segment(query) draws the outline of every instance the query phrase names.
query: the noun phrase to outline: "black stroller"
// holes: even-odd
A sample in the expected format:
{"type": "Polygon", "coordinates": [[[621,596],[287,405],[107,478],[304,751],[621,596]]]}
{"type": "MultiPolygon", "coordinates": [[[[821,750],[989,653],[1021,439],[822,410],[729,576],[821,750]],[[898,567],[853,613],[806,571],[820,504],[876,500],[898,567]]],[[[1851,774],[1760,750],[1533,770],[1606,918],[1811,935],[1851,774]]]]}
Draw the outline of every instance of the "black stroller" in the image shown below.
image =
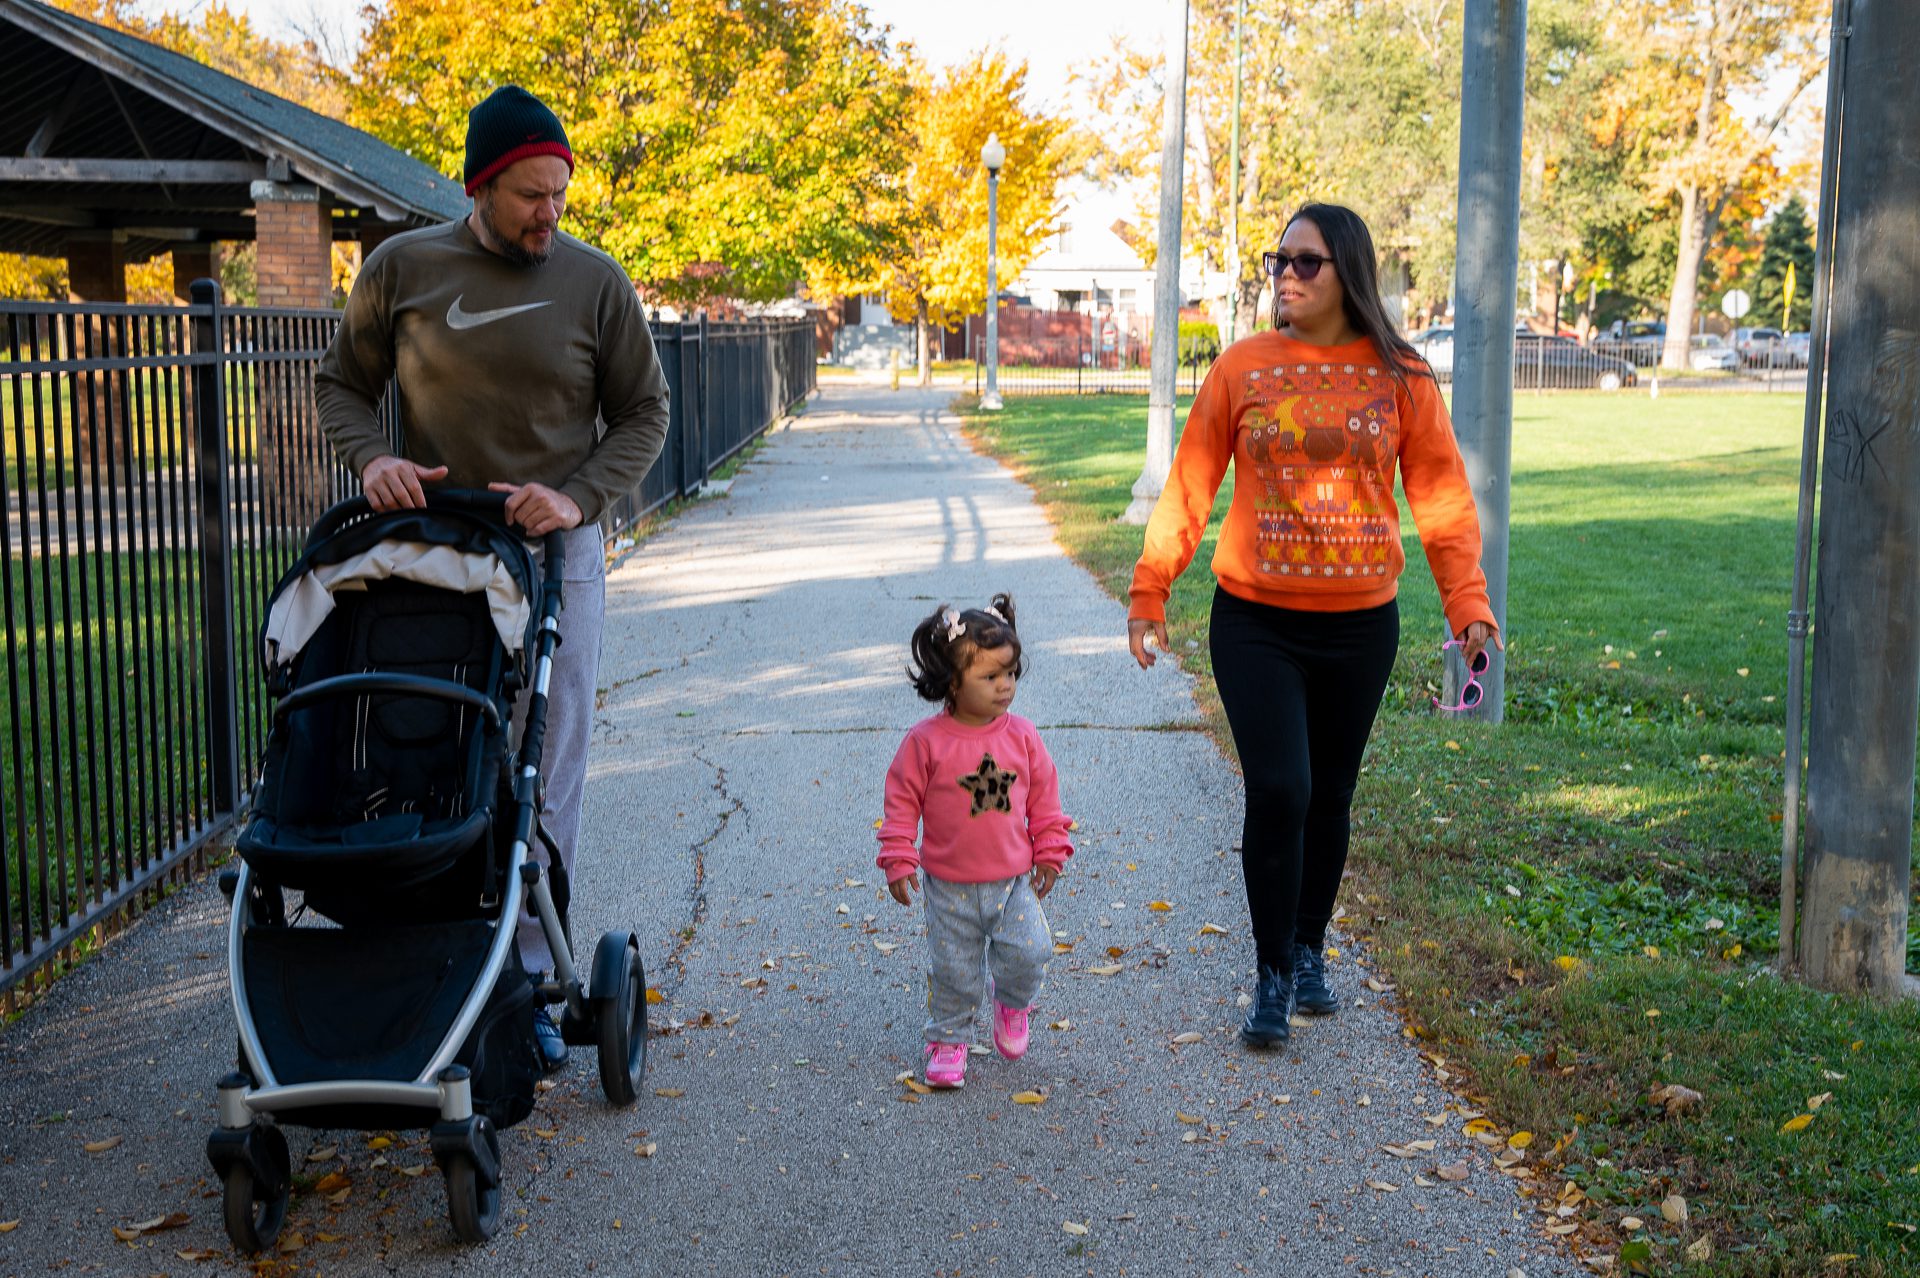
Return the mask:
{"type": "Polygon", "coordinates": [[[459,1239],[484,1242],[499,1226],[501,1202],[498,1131],[530,1114],[541,1069],[533,1031],[534,999],[563,1004],[561,1031],[569,1044],[597,1044],[602,1088],[614,1105],[632,1105],[644,1070],[647,1026],[644,970],[632,932],[602,934],[585,983],[574,966],[565,920],[567,882],[529,857],[539,826],[548,679],[561,628],[563,537],[546,538],[544,572],[505,521],[504,496],[486,493],[432,493],[426,509],[375,514],[363,498],[337,504],[312,528],[302,556],[275,588],[261,636],[269,693],[279,698],[249,821],[237,844],[240,864],[220,877],[232,904],[228,958],[240,1067],[218,1083],[219,1128],[208,1139],[208,1156],[223,1182],[226,1232],[242,1252],[271,1246],[285,1220],[292,1183],[288,1144],[277,1123],[380,1130],[427,1127],[459,1239]],[[536,987],[523,968],[513,934],[524,909],[537,915],[555,960],[555,975],[536,987]],[[518,753],[509,752],[515,697],[531,687],[518,753]]]}

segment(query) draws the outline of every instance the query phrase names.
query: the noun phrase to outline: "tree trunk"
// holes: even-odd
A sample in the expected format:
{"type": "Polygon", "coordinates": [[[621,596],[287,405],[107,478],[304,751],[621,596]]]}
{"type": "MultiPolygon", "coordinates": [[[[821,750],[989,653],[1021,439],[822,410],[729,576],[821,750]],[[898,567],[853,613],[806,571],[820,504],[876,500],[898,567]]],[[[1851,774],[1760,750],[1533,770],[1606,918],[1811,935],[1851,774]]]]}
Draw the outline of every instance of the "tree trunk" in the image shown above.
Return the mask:
{"type": "Polygon", "coordinates": [[[1410,285],[1410,273],[1405,259],[1396,254],[1387,261],[1380,278],[1382,301],[1388,315],[1395,323],[1399,331],[1403,333],[1407,330],[1406,294],[1410,285]]]}
{"type": "Polygon", "coordinates": [[[1683,187],[1676,267],[1666,319],[1666,332],[1661,360],[1661,367],[1679,370],[1687,369],[1691,332],[1697,312],[1698,278],[1706,247],[1705,209],[1698,184],[1690,183],[1683,187]]]}
{"type": "Polygon", "coordinates": [[[926,388],[932,386],[932,376],[930,352],[930,329],[927,304],[923,296],[917,303],[916,323],[917,369],[918,373],[917,385],[926,388]]]}

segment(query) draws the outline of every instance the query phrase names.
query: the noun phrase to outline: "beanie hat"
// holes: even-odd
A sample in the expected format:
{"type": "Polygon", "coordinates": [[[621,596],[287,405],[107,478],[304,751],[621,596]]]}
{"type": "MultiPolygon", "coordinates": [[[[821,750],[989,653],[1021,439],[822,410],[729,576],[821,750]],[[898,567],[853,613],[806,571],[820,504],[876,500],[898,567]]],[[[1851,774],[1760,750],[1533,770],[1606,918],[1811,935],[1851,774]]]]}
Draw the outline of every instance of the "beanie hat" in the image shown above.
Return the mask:
{"type": "Polygon", "coordinates": [[[500,87],[470,110],[464,164],[465,191],[470,197],[474,191],[518,160],[532,156],[555,155],[565,159],[571,172],[575,162],[563,127],[557,116],[535,96],[515,84],[500,87]]]}

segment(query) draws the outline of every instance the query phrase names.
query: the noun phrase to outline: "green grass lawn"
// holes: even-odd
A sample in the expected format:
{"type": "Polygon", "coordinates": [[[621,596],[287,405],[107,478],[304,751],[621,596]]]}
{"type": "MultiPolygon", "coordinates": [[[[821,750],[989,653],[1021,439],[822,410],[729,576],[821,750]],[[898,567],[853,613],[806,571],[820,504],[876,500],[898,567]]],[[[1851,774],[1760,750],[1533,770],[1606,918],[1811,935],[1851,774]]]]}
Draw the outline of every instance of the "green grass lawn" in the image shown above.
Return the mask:
{"type": "MultiPolygon", "coordinates": [[[[1766,968],[1776,944],[1785,670],[1802,402],[1798,395],[1516,396],[1506,725],[1495,729],[1434,714],[1443,620],[1408,519],[1402,646],[1355,800],[1354,874],[1344,891],[1345,926],[1365,939],[1399,986],[1414,1034],[1506,1131],[1532,1132],[1540,1202],[1571,1181],[1585,1196],[1577,1239],[1647,1271],[1721,1275],[1920,1273],[1920,1009],[1831,996],[1783,983],[1766,968]],[[1701,1092],[1703,1103],[1671,1118],[1647,1096],[1669,1082],[1701,1092]],[[1671,1225],[1659,1208],[1672,1193],[1688,1199],[1690,1221],[1671,1225]]],[[[1000,415],[969,418],[975,436],[1022,472],[1046,504],[1066,548],[1123,599],[1142,532],[1115,523],[1140,468],[1146,402],[1141,398],[1009,401],[1000,415]]],[[[1170,634],[1224,748],[1231,747],[1213,692],[1205,645],[1212,545],[1232,490],[1230,475],[1206,541],[1169,603],[1170,634]]]]}

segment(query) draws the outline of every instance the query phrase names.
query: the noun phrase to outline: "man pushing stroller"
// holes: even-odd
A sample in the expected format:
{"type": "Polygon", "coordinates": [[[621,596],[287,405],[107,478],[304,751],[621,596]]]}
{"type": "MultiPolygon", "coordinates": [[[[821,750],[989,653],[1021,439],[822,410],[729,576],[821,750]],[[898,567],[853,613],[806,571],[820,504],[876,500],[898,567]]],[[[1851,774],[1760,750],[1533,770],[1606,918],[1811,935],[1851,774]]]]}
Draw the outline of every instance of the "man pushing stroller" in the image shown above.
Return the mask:
{"type": "MultiPolygon", "coordinates": [[[[612,502],[637,487],[663,448],[668,424],[668,390],[633,283],[615,260],[558,229],[574,164],[563,126],[551,110],[522,88],[504,85],[470,111],[463,176],[474,210],[462,221],[408,232],[385,242],[368,257],[316,379],[316,400],[324,432],[376,511],[423,506],[425,484],[506,492],[506,515],[529,540],[565,532],[566,638],[554,659],[546,740],[547,791],[540,822],[560,854],[559,884],[571,878],[578,841],[605,603],[604,550],[598,522],[612,502]],[[376,409],[390,382],[396,382],[405,456],[396,455],[376,409]]],[[[537,979],[553,962],[537,919],[523,917],[517,934],[522,962],[537,979]]],[[[567,1060],[560,1028],[543,1005],[534,1018],[540,1053],[549,1071],[567,1060]]]]}

